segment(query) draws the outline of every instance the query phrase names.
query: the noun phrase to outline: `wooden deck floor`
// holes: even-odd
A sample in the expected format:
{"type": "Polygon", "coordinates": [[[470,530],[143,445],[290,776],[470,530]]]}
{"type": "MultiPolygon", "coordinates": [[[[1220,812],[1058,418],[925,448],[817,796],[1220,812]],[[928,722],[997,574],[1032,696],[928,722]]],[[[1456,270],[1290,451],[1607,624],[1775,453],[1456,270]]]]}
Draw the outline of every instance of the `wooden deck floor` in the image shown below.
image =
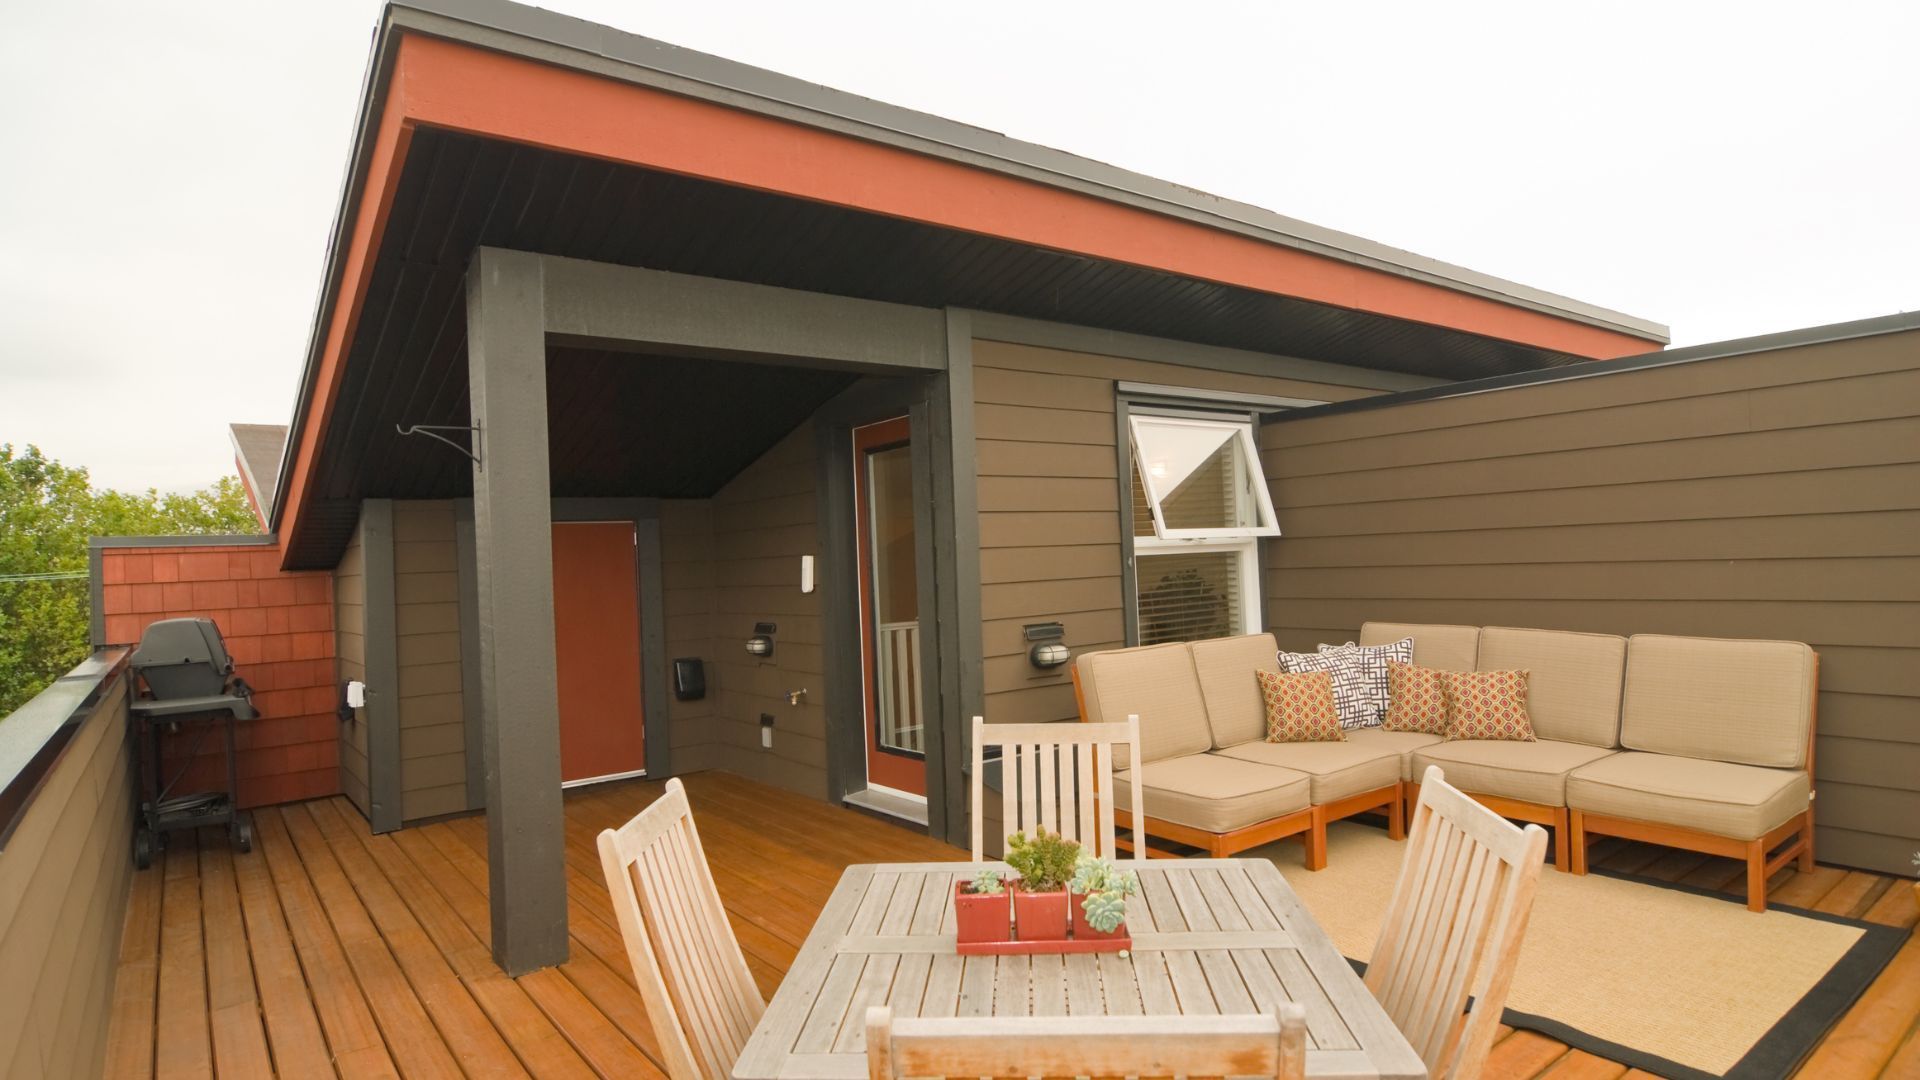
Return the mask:
{"type": "MultiPolygon", "coordinates": [[[[516,980],[497,972],[489,956],[484,823],[473,817],[373,837],[357,811],[338,798],[256,811],[256,850],[238,858],[218,843],[176,842],[160,865],[135,877],[120,961],[107,1069],[108,1077],[407,1076],[659,1076],[651,1032],[627,969],[592,845],[599,829],[624,821],[658,794],[660,784],[630,781],[569,793],[566,801],[572,960],[516,980]]],[[[964,852],[868,818],[722,773],[686,777],[703,840],[750,966],[768,995],[778,983],[846,864],[960,858],[964,852]]],[[[1807,1078],[1920,1077],[1920,937],[1915,937],[1823,1043],[1800,1073],[1807,1078]]],[[[1810,874],[1781,873],[1779,901],[1911,927],[1917,918],[1911,888],[1887,878],[1823,867],[1810,874]]],[[[1635,1073],[1528,1031],[1503,1032],[1486,1072],[1489,1077],[1611,1078],[1635,1073]]],[[[1595,852],[1599,865],[1713,887],[1734,886],[1738,864],[1612,841],[1595,852]]]]}

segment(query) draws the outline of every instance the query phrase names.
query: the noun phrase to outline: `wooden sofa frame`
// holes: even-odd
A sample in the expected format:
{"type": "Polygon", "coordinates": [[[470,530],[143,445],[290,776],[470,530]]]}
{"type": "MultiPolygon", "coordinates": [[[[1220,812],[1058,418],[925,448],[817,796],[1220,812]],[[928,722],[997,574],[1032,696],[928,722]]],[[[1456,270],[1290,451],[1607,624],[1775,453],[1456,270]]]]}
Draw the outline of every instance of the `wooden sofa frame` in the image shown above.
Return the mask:
{"type": "Polygon", "coordinates": [[[1765,912],[1770,878],[1789,862],[1796,860],[1801,873],[1813,870],[1815,862],[1813,778],[1818,706],[1819,656],[1813,654],[1812,687],[1805,768],[1809,776],[1810,796],[1807,808],[1760,838],[1745,841],[1684,827],[1570,811],[1573,874],[1587,874],[1587,847],[1590,835],[1611,836],[1735,859],[1745,863],[1747,907],[1754,912],[1765,912]]]}
{"type": "MultiPolygon", "coordinates": [[[[1305,845],[1304,867],[1313,872],[1327,866],[1327,826],[1331,822],[1372,810],[1386,814],[1390,839],[1404,840],[1407,801],[1404,782],[1396,783],[1220,834],[1148,816],[1136,827],[1132,812],[1115,808],[1116,823],[1140,838],[1138,852],[1149,858],[1178,858],[1181,854],[1152,846],[1146,839],[1157,838],[1200,849],[1209,857],[1220,858],[1299,834],[1305,845]]],[[[1088,722],[1078,665],[1070,669],[1079,721],[1088,722]]],[[[1122,849],[1136,851],[1132,836],[1116,841],[1122,849]]]]}
{"type": "MultiPolygon", "coordinates": [[[[1456,788],[1464,795],[1504,818],[1543,826],[1551,830],[1555,866],[1562,872],[1570,872],[1572,868],[1570,856],[1572,832],[1569,808],[1562,806],[1558,807],[1456,788]]],[[[1408,814],[1419,798],[1420,783],[1411,781],[1404,784],[1408,814]]]]}

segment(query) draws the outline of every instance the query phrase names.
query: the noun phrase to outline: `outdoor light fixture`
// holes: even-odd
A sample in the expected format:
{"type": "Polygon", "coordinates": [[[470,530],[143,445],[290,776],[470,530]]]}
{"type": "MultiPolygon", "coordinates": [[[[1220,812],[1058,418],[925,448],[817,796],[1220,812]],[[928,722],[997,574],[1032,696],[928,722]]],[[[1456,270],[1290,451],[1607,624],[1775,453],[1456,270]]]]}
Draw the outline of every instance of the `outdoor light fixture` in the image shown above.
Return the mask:
{"type": "Polygon", "coordinates": [[[776,630],[775,624],[766,622],[755,623],[753,636],[748,639],[745,646],[747,652],[755,657],[766,658],[772,655],[774,646],[773,637],[776,630]]]}
{"type": "Polygon", "coordinates": [[[1023,626],[1023,635],[1031,644],[1028,653],[1029,660],[1033,666],[1044,670],[1056,668],[1068,662],[1072,656],[1071,649],[1060,640],[1064,634],[1064,627],[1060,622],[1037,623],[1023,626]]]}

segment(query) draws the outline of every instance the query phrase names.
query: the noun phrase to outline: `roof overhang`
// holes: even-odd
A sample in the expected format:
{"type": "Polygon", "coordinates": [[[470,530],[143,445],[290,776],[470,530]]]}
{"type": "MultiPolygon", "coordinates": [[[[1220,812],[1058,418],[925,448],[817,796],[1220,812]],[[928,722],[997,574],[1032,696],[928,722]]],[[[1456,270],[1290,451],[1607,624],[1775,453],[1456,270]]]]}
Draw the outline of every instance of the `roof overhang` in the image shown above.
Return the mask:
{"type": "Polygon", "coordinates": [[[271,503],[270,523],[287,533],[297,517],[389,213],[414,132],[424,128],[463,133],[653,169],[1240,288],[1485,336],[1558,355],[1603,359],[1634,354],[1667,340],[1664,327],[983,130],[869,100],[561,15],[496,0],[406,0],[386,8],[366,76],[355,142],[330,243],[291,431],[271,503]]]}

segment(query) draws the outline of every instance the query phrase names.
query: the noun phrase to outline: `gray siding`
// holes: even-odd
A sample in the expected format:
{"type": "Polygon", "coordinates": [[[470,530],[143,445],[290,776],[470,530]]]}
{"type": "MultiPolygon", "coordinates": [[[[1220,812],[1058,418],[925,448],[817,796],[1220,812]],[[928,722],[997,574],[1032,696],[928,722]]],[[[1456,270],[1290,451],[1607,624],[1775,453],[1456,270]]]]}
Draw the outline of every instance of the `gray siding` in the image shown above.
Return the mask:
{"type": "Polygon", "coordinates": [[[672,768],[677,774],[711,768],[716,758],[728,754],[715,725],[716,706],[713,659],[714,578],[712,508],[709,500],[668,500],[660,505],[660,525],[662,544],[663,603],[668,660],[681,657],[699,658],[708,662],[709,693],[700,700],[682,701],[669,697],[672,768]]]}
{"type": "Polygon", "coordinates": [[[0,1008],[0,1073],[10,1077],[99,1076],[105,1050],[130,879],[131,782],[126,744],[126,680],[118,677],[48,775],[0,857],[0,1008]]]}
{"type": "Polygon", "coordinates": [[[412,821],[467,810],[465,734],[459,612],[459,583],[455,531],[455,506],[451,500],[394,501],[395,622],[399,685],[401,811],[403,820],[412,821]]]}
{"type": "MultiPolygon", "coordinates": [[[[364,681],[366,677],[365,603],[366,599],[365,562],[363,541],[364,525],[356,525],[352,537],[333,574],[335,607],[336,677],[338,681],[364,681]]],[[[367,723],[360,710],[353,719],[341,725],[339,754],[341,789],[364,816],[370,814],[367,723]]]]}
{"type": "Polygon", "coordinates": [[[1822,654],[1816,790],[1821,860],[1907,874],[1920,839],[1920,332],[1908,332],[1266,425],[1260,438],[1284,537],[1267,549],[1267,611],[1284,648],[1347,640],[1368,619],[1804,640],[1822,654]]]}
{"type": "Polygon", "coordinates": [[[1067,668],[1044,674],[1027,663],[1023,624],[1059,620],[1076,654],[1124,645],[1122,555],[1115,419],[1116,383],[1121,381],[1328,401],[1346,400],[1375,393],[1365,389],[1232,373],[989,341],[973,342],[982,589],[983,655],[987,719],[992,722],[1035,722],[1068,719],[1077,715],[1067,668]]]}

